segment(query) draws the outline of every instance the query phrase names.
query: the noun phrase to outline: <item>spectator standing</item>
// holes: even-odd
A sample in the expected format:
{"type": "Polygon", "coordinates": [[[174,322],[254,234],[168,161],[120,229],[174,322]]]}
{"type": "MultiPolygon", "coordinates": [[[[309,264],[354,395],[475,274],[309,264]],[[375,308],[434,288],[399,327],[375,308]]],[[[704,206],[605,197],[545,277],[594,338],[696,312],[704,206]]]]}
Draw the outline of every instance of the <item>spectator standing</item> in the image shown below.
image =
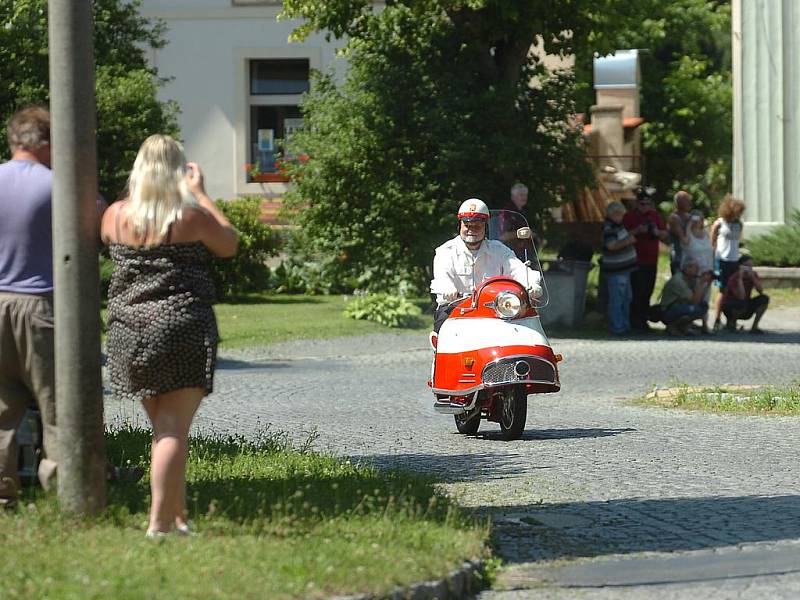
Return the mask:
{"type": "Polygon", "coordinates": [[[669,216],[667,220],[667,227],[669,234],[670,256],[670,268],[673,275],[680,270],[682,259],[682,249],[687,243],[687,233],[692,205],[692,196],[688,192],[681,190],[676,193],[674,197],[674,203],[675,209],[669,216]]]}
{"type": "Polygon", "coordinates": [[[630,305],[632,297],[631,273],[636,267],[635,237],[629,233],[622,223],[626,208],[620,202],[612,202],[607,207],[602,233],[603,243],[601,269],[607,291],[607,304],[606,311],[608,327],[611,333],[619,335],[627,333],[631,330],[630,315],[630,305]]]}
{"type": "Polygon", "coordinates": [[[663,288],[661,300],[662,319],[667,326],[667,332],[672,335],[684,335],[689,332],[689,328],[693,320],[704,318],[708,310],[708,304],[703,299],[711,283],[712,277],[711,271],[700,275],[697,262],[689,257],[684,257],[681,270],[670,278],[663,288]]]}
{"type": "Polygon", "coordinates": [[[0,166],[0,307],[0,508],[14,508],[19,492],[17,430],[29,406],[35,401],[41,413],[45,459],[40,462],[38,476],[43,488],[48,489],[55,484],[55,469],[58,460],[54,377],[53,262],[52,235],[52,185],[49,112],[44,107],[32,106],[19,111],[12,116],[7,125],[8,142],[12,155],[11,160],[0,166]]]}
{"type": "Polygon", "coordinates": [[[655,285],[660,240],[666,242],[668,234],[660,217],[654,207],[652,196],[645,190],[640,190],[637,194],[637,200],[635,208],[627,212],[623,219],[623,223],[626,228],[636,239],[637,269],[631,273],[632,297],[630,312],[631,327],[635,330],[644,331],[649,330],[647,319],[650,299],[655,285]]]}
{"type": "MultiPolygon", "coordinates": [[[[715,253],[715,258],[719,263],[719,270],[718,285],[721,292],[725,290],[729,277],[739,269],[739,263],[740,253],[739,248],[743,233],[743,225],[741,221],[741,217],[745,209],[744,203],[728,194],[723,200],[718,209],[718,217],[712,225],[711,230],[711,240],[715,253]]],[[[715,307],[715,314],[714,331],[719,331],[721,324],[721,314],[722,294],[717,296],[715,307]]]]}
{"type": "Polygon", "coordinates": [[[529,190],[527,186],[518,182],[513,185],[510,190],[510,198],[502,208],[505,210],[515,211],[520,213],[525,214],[527,204],[528,200],[529,190]]]}
{"type": "MultiPolygon", "coordinates": [[[[682,250],[682,255],[684,259],[689,259],[698,263],[698,271],[701,276],[707,273],[713,274],[714,259],[713,258],[714,253],[709,234],[705,228],[703,214],[699,211],[691,211],[690,216],[689,225],[687,229],[686,242],[682,250]]],[[[702,330],[705,334],[709,332],[707,321],[708,317],[707,312],[703,319],[702,330]]],[[[711,285],[706,287],[706,293],[703,299],[707,305],[710,300],[711,285]]]]}
{"type": "Polygon", "coordinates": [[[741,319],[745,320],[754,317],[753,323],[750,330],[751,334],[760,334],[764,333],[758,326],[761,319],[768,306],[769,298],[763,291],[763,287],[760,279],[753,267],[753,262],[750,256],[742,255],[739,260],[739,268],[728,279],[727,284],[721,296],[722,298],[721,306],[726,318],[726,331],[736,331],[736,320],[741,319]],[[751,297],[754,288],[760,294],[754,298],[751,297]]]}
{"type": "MultiPolygon", "coordinates": [[[[512,213],[519,213],[527,220],[526,210],[529,190],[523,183],[515,183],[510,190],[510,196],[496,217],[498,219],[497,228],[501,240],[514,250],[515,255],[521,260],[526,260],[524,252],[525,245],[524,241],[518,240],[516,234],[516,230],[519,225],[519,219],[514,217],[512,213]]],[[[534,243],[538,248],[539,242],[537,232],[534,232],[534,243]]]]}
{"type": "Polygon", "coordinates": [[[212,392],[218,334],[212,303],[215,295],[208,265],[212,256],[228,257],[236,253],[237,232],[206,194],[202,173],[196,163],[186,163],[181,145],[167,135],[153,135],[141,145],[128,181],[129,198],[114,204],[104,215],[101,228],[102,239],[108,244],[115,269],[109,290],[107,350],[112,391],[117,397],[141,401],[153,428],[151,459],[151,506],[147,537],[161,537],[175,528],[178,533],[190,534],[186,518],[186,466],[190,425],[203,397],[212,392]]]}

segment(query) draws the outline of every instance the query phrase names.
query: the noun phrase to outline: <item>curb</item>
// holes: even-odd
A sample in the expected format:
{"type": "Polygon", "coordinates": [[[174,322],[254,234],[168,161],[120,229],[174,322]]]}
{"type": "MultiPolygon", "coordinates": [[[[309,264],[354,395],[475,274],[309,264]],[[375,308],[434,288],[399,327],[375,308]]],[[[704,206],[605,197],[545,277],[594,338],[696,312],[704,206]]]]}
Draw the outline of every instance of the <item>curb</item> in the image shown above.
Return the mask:
{"type": "Polygon", "coordinates": [[[645,395],[645,400],[655,400],[672,398],[682,393],[693,394],[710,391],[714,387],[724,388],[727,391],[733,392],[740,391],[746,391],[765,387],[764,383],[760,385],[740,384],[733,384],[729,385],[718,385],[690,386],[663,388],[657,388],[645,395]]]}
{"type": "Polygon", "coordinates": [[[476,576],[482,569],[485,564],[481,561],[465,561],[460,568],[451,572],[445,577],[441,579],[416,583],[405,587],[399,587],[387,594],[383,595],[360,594],[329,597],[327,600],[464,600],[482,588],[476,576]]]}

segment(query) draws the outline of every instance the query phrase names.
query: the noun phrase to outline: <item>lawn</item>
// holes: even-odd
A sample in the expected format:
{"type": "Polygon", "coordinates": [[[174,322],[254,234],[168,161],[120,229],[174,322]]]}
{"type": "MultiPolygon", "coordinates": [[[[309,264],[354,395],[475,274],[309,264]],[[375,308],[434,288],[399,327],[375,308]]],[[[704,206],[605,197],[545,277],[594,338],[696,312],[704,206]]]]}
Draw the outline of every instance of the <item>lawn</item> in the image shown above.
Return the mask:
{"type": "Polygon", "coordinates": [[[636,404],[690,410],[698,410],[721,413],[786,416],[787,415],[800,415],[800,386],[796,383],[784,386],[720,386],[692,387],[681,385],[651,393],[635,402],[636,404]]]}
{"type": "Polygon", "coordinates": [[[234,303],[222,303],[215,306],[220,331],[222,348],[234,348],[252,346],[262,346],[294,339],[319,339],[393,331],[425,331],[431,328],[430,301],[420,299],[415,302],[427,312],[416,321],[414,327],[405,329],[394,329],[368,321],[351,319],[342,315],[348,299],[340,295],[330,296],[278,295],[254,294],[239,299],[234,303]]]}
{"type": "MultiPolygon", "coordinates": [[[[281,435],[266,435],[257,443],[211,435],[192,439],[188,477],[189,513],[199,535],[152,540],[144,537],[149,499],[149,483],[113,484],[109,489],[109,505],[104,515],[84,522],[59,515],[54,496],[28,490],[17,514],[0,514],[0,534],[6,559],[0,562],[3,599],[68,598],[230,598],[313,599],[353,593],[385,594],[397,586],[444,576],[467,560],[487,557],[488,524],[471,519],[436,490],[430,478],[399,471],[383,472],[328,455],[290,447],[281,435]]],[[[148,464],[150,436],[147,431],[126,427],[107,433],[108,457],[116,464],[148,464]]]]}

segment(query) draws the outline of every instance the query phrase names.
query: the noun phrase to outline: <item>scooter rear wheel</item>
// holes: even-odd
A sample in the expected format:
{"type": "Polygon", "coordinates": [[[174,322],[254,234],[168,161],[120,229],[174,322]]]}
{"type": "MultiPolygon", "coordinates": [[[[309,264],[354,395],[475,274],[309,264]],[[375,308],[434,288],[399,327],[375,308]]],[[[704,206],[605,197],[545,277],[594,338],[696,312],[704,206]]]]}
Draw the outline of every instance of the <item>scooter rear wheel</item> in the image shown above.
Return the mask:
{"type": "Polygon", "coordinates": [[[501,404],[500,409],[500,417],[499,422],[504,440],[515,440],[521,437],[525,427],[527,412],[527,394],[524,386],[517,386],[505,392],[500,399],[501,404]]]}
{"type": "Polygon", "coordinates": [[[459,433],[467,435],[473,435],[477,433],[479,429],[481,419],[479,414],[474,414],[480,410],[476,409],[471,413],[464,413],[460,415],[454,415],[455,424],[459,433]]]}

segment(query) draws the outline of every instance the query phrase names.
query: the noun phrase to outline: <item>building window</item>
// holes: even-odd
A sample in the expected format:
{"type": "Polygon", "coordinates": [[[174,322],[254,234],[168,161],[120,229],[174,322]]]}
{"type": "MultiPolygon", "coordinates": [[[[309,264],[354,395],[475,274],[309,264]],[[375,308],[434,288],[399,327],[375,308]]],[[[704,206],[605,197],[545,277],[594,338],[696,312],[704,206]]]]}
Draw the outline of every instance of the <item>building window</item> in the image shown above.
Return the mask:
{"type": "Polygon", "coordinates": [[[283,60],[250,60],[250,94],[255,95],[300,94],[309,90],[309,61],[305,59],[287,59],[283,60]]]}
{"type": "Polygon", "coordinates": [[[251,60],[249,66],[250,115],[249,138],[250,163],[258,168],[248,170],[248,181],[268,181],[282,178],[276,163],[277,157],[283,153],[279,141],[288,139],[294,131],[302,127],[302,118],[299,108],[302,93],[309,90],[309,59],[277,59],[275,60],[251,60]]]}

